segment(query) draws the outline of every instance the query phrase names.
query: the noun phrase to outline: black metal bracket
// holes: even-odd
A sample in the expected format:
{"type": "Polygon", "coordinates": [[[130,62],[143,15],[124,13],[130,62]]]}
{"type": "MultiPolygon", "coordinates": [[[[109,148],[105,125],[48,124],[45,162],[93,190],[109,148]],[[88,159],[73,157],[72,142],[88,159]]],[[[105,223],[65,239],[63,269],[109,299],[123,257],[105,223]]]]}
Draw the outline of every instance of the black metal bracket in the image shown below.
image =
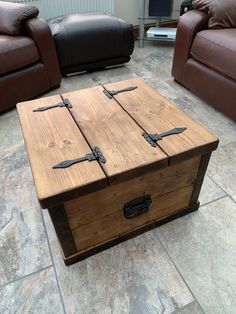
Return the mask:
{"type": "Polygon", "coordinates": [[[64,102],[60,102],[56,104],[52,105],[39,107],[33,110],[33,112],[40,112],[50,109],[60,107],[60,108],[63,107],[71,108],[73,107],[70,101],[69,102],[69,98],[68,100],[67,98],[62,101],[64,102]]]}
{"type": "Polygon", "coordinates": [[[162,140],[162,138],[170,135],[179,134],[186,130],[186,127],[182,127],[184,128],[175,128],[168,131],[160,134],[156,133],[157,134],[150,134],[145,132],[142,134],[145,139],[152,147],[156,147],[157,146],[156,142],[160,140],[162,140]]]}
{"type": "Polygon", "coordinates": [[[125,204],[123,209],[124,213],[124,216],[127,218],[133,218],[138,216],[148,211],[152,202],[151,195],[144,195],[144,196],[137,198],[125,204]]]}
{"type": "Polygon", "coordinates": [[[106,163],[106,160],[103,154],[99,148],[98,147],[94,147],[92,150],[92,153],[89,153],[82,157],[77,158],[72,160],[66,160],[59,163],[53,166],[53,169],[66,168],[71,166],[77,163],[88,160],[89,161],[97,160],[101,162],[102,163],[106,163]]]}
{"type": "Polygon", "coordinates": [[[129,87],[122,89],[114,91],[116,90],[108,90],[104,89],[103,91],[106,96],[110,99],[112,99],[114,95],[118,95],[117,94],[122,92],[131,91],[137,88],[137,86],[133,86],[135,87],[129,87]]]}

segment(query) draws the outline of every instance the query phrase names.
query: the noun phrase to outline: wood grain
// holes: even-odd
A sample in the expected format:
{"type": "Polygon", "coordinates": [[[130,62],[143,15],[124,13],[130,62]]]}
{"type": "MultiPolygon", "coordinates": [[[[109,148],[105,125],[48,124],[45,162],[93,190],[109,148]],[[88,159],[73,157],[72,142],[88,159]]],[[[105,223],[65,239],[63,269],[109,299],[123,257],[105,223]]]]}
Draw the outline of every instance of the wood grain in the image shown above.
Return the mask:
{"type": "Polygon", "coordinates": [[[108,187],[105,189],[65,203],[64,204],[71,230],[78,250],[84,249],[123,233],[161,217],[166,216],[177,210],[188,206],[190,201],[194,183],[197,175],[200,161],[200,157],[196,157],[191,159],[161,170],[156,171],[141,177],[133,179],[123,183],[108,187]],[[150,211],[136,218],[130,219],[125,218],[123,212],[123,205],[131,200],[146,194],[151,194],[153,202],[150,211]]]}
{"type": "Polygon", "coordinates": [[[76,125],[67,108],[56,108],[41,112],[33,112],[32,110],[41,106],[55,104],[62,101],[61,96],[52,96],[18,104],[17,108],[31,167],[39,200],[43,208],[49,207],[59,203],[61,200],[70,199],[71,194],[79,196],[79,192],[84,189],[88,192],[100,188],[105,187],[107,183],[106,177],[97,161],[90,162],[88,160],[65,169],[52,169],[52,166],[66,159],[73,159],[91,152],[91,149],[76,125]]]}
{"type": "Polygon", "coordinates": [[[95,245],[89,249],[81,250],[74,254],[69,257],[65,257],[62,250],[63,258],[66,266],[68,266],[89,257],[113,246],[139,235],[152,229],[179,218],[192,212],[198,210],[199,206],[199,202],[190,206],[184,208],[172,213],[172,214],[165,217],[160,218],[156,220],[141,226],[133,230],[118,236],[110,239],[107,241],[95,245]]]}
{"type": "Polygon", "coordinates": [[[137,122],[148,133],[161,133],[177,127],[185,127],[187,128],[182,134],[177,135],[168,136],[157,142],[158,144],[170,158],[170,162],[195,155],[203,154],[211,151],[217,148],[218,143],[218,139],[202,126],[195,121],[165,98],[158,93],[138,78],[128,80],[104,85],[106,89],[116,90],[131,86],[137,86],[138,88],[131,92],[127,93],[121,93],[114,96],[114,97],[120,104],[137,122]]]}
{"type": "MultiPolygon", "coordinates": [[[[112,238],[123,234],[129,232],[138,227],[160,218],[165,217],[180,209],[188,206],[193,188],[193,186],[190,186],[177,190],[161,196],[154,195],[152,199],[152,205],[149,211],[142,215],[132,219],[125,219],[122,209],[124,204],[119,204],[119,210],[116,210],[117,205],[115,207],[112,203],[110,206],[113,206],[114,212],[109,215],[102,217],[98,220],[94,220],[85,225],[80,225],[75,229],[72,230],[73,237],[78,251],[91,248],[94,245],[107,241],[112,238]]],[[[105,207],[104,210],[105,210],[110,207],[105,207]]],[[[132,194],[131,199],[132,201],[132,194]]]]}
{"type": "Polygon", "coordinates": [[[167,155],[159,148],[154,150],[148,145],[144,144],[142,134],[143,131],[123,109],[118,105],[116,101],[107,97],[103,92],[103,88],[101,86],[65,94],[62,96],[71,100],[74,106],[70,110],[78,125],[91,146],[99,146],[107,160],[106,164],[101,164],[107,176],[110,183],[114,183],[128,177],[133,175],[137,176],[141,174],[146,166],[150,172],[150,165],[156,169],[161,168],[168,165],[167,155]]]}

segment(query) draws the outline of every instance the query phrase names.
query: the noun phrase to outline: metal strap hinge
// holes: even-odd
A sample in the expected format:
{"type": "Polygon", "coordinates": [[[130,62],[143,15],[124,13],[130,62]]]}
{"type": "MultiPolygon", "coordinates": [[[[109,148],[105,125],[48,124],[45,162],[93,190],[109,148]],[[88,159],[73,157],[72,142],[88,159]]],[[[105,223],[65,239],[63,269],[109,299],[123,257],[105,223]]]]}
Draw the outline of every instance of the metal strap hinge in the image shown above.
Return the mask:
{"type": "Polygon", "coordinates": [[[67,98],[62,101],[64,102],[60,102],[56,104],[52,105],[39,107],[33,110],[33,112],[40,112],[50,109],[58,107],[64,107],[71,108],[73,107],[70,101],[69,102],[69,98],[68,100],[67,98]]]}
{"type": "Polygon", "coordinates": [[[150,134],[145,132],[142,134],[145,139],[152,147],[156,147],[157,146],[156,142],[160,140],[162,140],[162,138],[170,135],[179,134],[186,130],[186,127],[182,127],[184,128],[175,128],[168,131],[160,134],[156,133],[157,134],[150,134]]]}
{"type": "Polygon", "coordinates": [[[88,160],[89,161],[97,160],[101,162],[102,163],[106,163],[106,160],[103,154],[99,148],[98,147],[94,147],[92,150],[92,153],[89,153],[82,157],[77,158],[72,160],[66,160],[59,163],[53,166],[53,169],[64,168],[70,167],[71,166],[77,163],[88,160]]]}
{"type": "Polygon", "coordinates": [[[112,99],[114,95],[118,95],[117,94],[122,92],[131,91],[137,88],[137,86],[133,86],[135,87],[128,87],[123,89],[117,90],[108,90],[104,89],[103,91],[106,96],[110,99],[112,99]]]}

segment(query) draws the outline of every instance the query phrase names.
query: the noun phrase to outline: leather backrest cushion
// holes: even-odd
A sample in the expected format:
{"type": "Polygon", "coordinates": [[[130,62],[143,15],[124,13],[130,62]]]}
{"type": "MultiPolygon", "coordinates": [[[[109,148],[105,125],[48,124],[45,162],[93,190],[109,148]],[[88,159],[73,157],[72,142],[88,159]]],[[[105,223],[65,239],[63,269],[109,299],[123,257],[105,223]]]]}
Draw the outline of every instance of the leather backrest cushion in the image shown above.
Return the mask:
{"type": "Polygon", "coordinates": [[[21,30],[22,24],[24,20],[38,16],[39,10],[35,7],[27,4],[17,3],[6,2],[0,1],[0,34],[9,35],[19,35],[21,30]]]}
{"type": "Polygon", "coordinates": [[[200,11],[204,12],[210,16],[209,23],[209,28],[236,28],[236,0],[193,0],[192,4],[194,8],[200,11]]]}

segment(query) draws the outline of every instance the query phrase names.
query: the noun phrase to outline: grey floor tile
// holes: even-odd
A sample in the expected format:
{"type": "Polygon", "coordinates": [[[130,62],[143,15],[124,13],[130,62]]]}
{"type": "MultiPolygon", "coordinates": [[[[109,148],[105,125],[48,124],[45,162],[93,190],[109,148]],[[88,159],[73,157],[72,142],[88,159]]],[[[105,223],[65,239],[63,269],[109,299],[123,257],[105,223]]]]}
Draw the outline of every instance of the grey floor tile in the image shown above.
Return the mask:
{"type": "Polygon", "coordinates": [[[236,229],[235,225],[236,217],[236,204],[228,197],[216,201],[200,208],[199,211],[172,222],[155,230],[167,251],[205,312],[209,314],[221,314],[223,313],[232,314],[236,313],[236,235],[236,229]]]}
{"type": "Polygon", "coordinates": [[[92,80],[90,74],[88,75],[79,75],[63,78],[60,90],[60,93],[70,92],[71,91],[83,89],[95,86],[96,85],[92,80]]]}
{"type": "Polygon", "coordinates": [[[223,197],[227,195],[210,177],[206,175],[202,186],[199,198],[200,204],[203,205],[223,197]]]}
{"type": "Polygon", "coordinates": [[[174,312],[173,314],[204,314],[204,312],[198,303],[195,301],[196,302],[192,302],[192,303],[187,305],[181,309],[174,312]]]}
{"type": "Polygon", "coordinates": [[[235,142],[219,147],[218,150],[213,153],[207,172],[210,177],[224,190],[236,201],[236,140],[235,142]]]}
{"type": "MultiPolygon", "coordinates": [[[[193,118],[204,126],[208,129],[220,139],[219,145],[222,146],[235,141],[236,137],[236,124],[231,120],[215,109],[200,99],[189,91],[185,89],[171,79],[169,85],[173,87],[177,94],[177,91],[181,91],[181,95],[172,101],[187,113],[193,118]]],[[[170,95],[175,95],[172,91],[170,95]]]]}
{"type": "Polygon", "coordinates": [[[76,90],[84,89],[88,88],[102,84],[106,84],[112,82],[128,79],[134,76],[132,72],[132,65],[129,69],[129,65],[125,65],[127,66],[122,66],[107,70],[94,72],[86,74],[80,74],[67,77],[62,79],[61,86],[57,89],[49,92],[42,96],[47,97],[53,95],[65,93],[76,90]]]}
{"type": "Polygon", "coordinates": [[[141,68],[138,63],[138,66],[136,67],[134,72],[138,74],[143,73],[148,73],[144,76],[148,75],[149,72],[149,83],[152,84],[156,81],[160,84],[160,81],[165,81],[169,79],[170,77],[170,71],[169,66],[171,63],[171,58],[167,59],[168,57],[163,55],[159,55],[153,52],[154,53],[149,54],[148,58],[143,59],[142,66],[141,68]],[[157,79],[152,79],[154,77],[157,79]]]}
{"type": "Polygon", "coordinates": [[[63,310],[60,298],[58,287],[56,281],[54,272],[52,268],[47,269],[22,279],[0,288],[0,313],[5,314],[13,314],[17,313],[22,314],[62,314],[63,310]]]}
{"type": "Polygon", "coordinates": [[[47,228],[49,232],[49,237],[55,265],[67,313],[84,313],[88,314],[92,313],[143,314],[148,313],[152,314],[163,313],[171,313],[176,310],[193,301],[193,297],[182,280],[154,233],[150,232],[135,238],[71,266],[67,267],[63,263],[60,251],[56,240],[55,235],[48,213],[44,212],[47,228]]]}
{"type": "Polygon", "coordinates": [[[179,89],[179,85],[176,89],[176,86],[172,86],[169,81],[155,80],[154,81],[150,83],[148,82],[146,82],[150,85],[163,96],[176,105],[178,105],[178,101],[176,104],[176,97],[179,97],[179,93],[180,93],[179,89]]]}
{"type": "Polygon", "coordinates": [[[51,265],[51,259],[41,216],[40,209],[37,199],[27,158],[24,146],[21,146],[0,160],[0,166],[1,170],[0,177],[1,186],[0,193],[0,285],[5,284],[31,273],[51,265]]]}
{"type": "Polygon", "coordinates": [[[16,109],[12,109],[12,110],[0,115],[0,158],[2,158],[8,154],[10,154],[17,148],[21,145],[23,144],[23,138],[17,113],[16,109]]]}

